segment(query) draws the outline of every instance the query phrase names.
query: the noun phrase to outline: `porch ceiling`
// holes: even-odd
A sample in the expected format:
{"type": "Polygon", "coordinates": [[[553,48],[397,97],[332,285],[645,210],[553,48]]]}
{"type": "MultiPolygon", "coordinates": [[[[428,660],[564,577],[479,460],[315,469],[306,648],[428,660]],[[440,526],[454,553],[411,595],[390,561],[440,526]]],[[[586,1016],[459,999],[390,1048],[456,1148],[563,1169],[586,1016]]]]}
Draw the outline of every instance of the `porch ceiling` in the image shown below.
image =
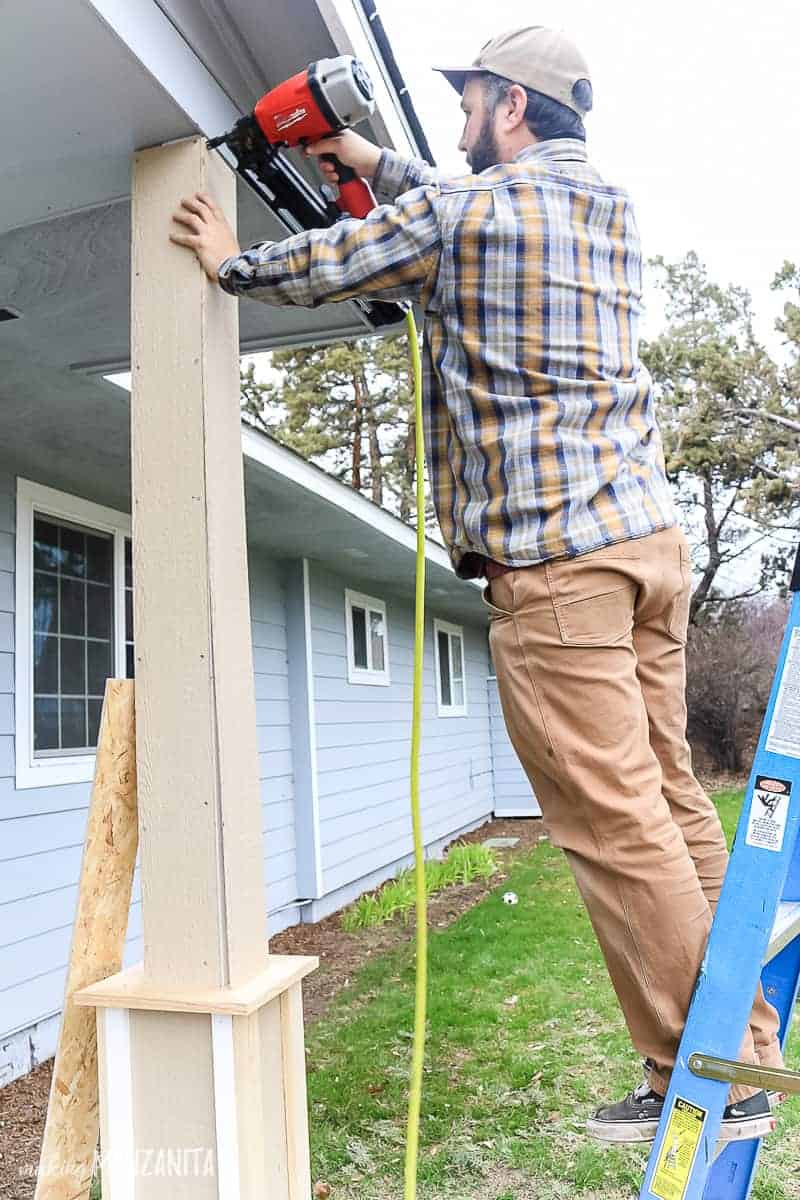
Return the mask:
{"type": "MultiPolygon", "coordinates": [[[[97,373],[127,364],[129,352],[130,159],[136,149],[202,132],[210,136],[224,129],[267,88],[311,59],[347,49],[347,35],[328,12],[330,0],[235,0],[224,5],[211,0],[105,0],[29,0],[3,5],[3,37],[0,41],[0,74],[9,103],[0,106],[0,306],[20,312],[20,319],[0,322],[0,407],[4,453],[37,466],[39,474],[57,474],[67,458],[80,460],[82,449],[99,434],[112,470],[127,469],[127,408],[97,373]]],[[[352,305],[331,305],[318,309],[273,309],[250,303],[240,309],[243,349],[355,335],[364,328],[352,305]]],[[[285,231],[242,184],[239,195],[239,226],[242,243],[283,235],[285,231]]],[[[381,141],[398,128],[396,112],[376,119],[373,135],[381,141]]]]}

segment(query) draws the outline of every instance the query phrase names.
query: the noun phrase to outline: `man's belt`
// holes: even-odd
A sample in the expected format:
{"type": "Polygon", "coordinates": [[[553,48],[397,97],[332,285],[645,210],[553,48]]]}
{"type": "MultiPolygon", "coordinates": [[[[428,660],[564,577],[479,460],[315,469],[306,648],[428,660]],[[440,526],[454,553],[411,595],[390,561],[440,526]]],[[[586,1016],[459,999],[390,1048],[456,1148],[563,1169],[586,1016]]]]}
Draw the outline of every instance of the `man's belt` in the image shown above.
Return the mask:
{"type": "Polygon", "coordinates": [[[501,563],[491,559],[484,557],[483,565],[485,577],[490,580],[517,568],[507,564],[501,563]]]}

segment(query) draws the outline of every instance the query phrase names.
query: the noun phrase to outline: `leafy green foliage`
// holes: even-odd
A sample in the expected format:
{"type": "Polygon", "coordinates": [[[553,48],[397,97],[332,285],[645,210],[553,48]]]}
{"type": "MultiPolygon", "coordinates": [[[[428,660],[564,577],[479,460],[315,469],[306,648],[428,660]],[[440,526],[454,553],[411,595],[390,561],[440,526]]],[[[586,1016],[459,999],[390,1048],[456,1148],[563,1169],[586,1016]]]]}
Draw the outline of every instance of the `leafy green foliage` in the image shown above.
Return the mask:
{"type": "MultiPolygon", "coordinates": [[[[781,369],[755,337],[749,292],[733,285],[723,288],[713,281],[695,253],[688,253],[681,262],[667,264],[661,257],[651,262],[666,297],[667,327],[658,337],[642,345],[642,355],[656,385],[667,470],[694,541],[699,579],[692,600],[692,617],[695,621],[703,606],[723,598],[718,586],[719,571],[766,543],[761,576],[743,594],[757,594],[786,562],[768,539],[786,527],[796,528],[799,478],[797,448],[800,396],[787,385],[781,369]]],[[[784,283],[797,283],[791,272],[784,283]]]]}
{"type": "MultiPolygon", "coordinates": [[[[415,905],[416,893],[414,870],[409,868],[384,886],[376,893],[363,895],[342,917],[342,928],[350,932],[383,924],[398,915],[407,921],[415,905]]],[[[465,885],[477,880],[490,878],[497,870],[497,862],[491,850],[477,843],[453,846],[444,860],[427,860],[425,866],[426,895],[430,896],[446,887],[458,884],[465,885]]]]}

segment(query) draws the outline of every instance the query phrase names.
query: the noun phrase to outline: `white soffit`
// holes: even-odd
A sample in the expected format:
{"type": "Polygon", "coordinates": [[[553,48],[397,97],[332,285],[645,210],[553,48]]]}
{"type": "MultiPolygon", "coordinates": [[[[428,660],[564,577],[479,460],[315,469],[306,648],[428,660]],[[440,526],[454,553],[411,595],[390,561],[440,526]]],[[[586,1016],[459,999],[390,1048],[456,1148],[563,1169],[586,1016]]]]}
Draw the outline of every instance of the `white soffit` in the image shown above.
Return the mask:
{"type": "Polygon", "coordinates": [[[211,136],[212,132],[230,128],[240,115],[237,108],[159,7],[150,0],[86,0],[101,18],[169,95],[199,130],[211,136]]]}

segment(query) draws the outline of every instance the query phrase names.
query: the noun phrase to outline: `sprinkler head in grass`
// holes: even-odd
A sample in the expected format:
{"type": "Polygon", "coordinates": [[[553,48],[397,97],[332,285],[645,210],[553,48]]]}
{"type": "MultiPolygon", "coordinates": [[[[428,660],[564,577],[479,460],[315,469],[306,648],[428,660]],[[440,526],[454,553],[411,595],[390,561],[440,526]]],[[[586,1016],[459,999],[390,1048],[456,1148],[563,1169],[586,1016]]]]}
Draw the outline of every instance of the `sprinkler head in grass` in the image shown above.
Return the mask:
{"type": "Polygon", "coordinates": [[[510,905],[514,905],[518,904],[518,897],[516,893],[511,891],[504,892],[502,899],[504,904],[510,905]]]}

